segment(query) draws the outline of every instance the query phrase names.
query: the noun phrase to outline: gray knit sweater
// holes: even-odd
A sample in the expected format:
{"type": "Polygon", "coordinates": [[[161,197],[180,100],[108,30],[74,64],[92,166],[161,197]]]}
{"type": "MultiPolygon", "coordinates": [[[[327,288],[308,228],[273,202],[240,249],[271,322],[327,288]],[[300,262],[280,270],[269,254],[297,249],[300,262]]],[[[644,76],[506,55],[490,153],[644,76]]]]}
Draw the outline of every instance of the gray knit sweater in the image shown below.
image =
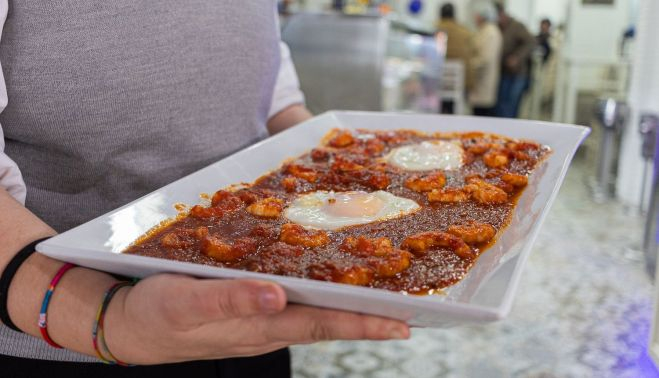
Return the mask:
{"type": "MultiPolygon", "coordinates": [[[[266,136],[265,124],[278,68],[278,41],[272,1],[212,0],[177,1],[173,0],[120,0],[104,1],[61,0],[57,1],[9,1],[9,12],[0,43],[0,59],[10,102],[0,117],[6,140],[6,152],[21,168],[27,187],[26,206],[58,231],[63,231],[91,219],[213,162],[266,136]]],[[[43,359],[75,361],[93,360],[87,357],[49,347],[40,340],[16,333],[0,325],[0,354],[43,359]]]]}

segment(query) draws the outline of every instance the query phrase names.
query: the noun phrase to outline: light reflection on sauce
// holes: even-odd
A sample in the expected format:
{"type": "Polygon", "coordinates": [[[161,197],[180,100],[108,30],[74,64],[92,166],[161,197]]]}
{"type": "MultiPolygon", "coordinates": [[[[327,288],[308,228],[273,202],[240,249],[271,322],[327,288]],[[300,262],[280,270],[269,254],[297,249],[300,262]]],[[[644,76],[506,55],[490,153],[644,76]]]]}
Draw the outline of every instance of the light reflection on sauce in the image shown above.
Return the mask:
{"type": "Polygon", "coordinates": [[[182,213],[186,213],[189,209],[191,207],[183,203],[177,203],[173,205],[175,209],[179,214],[182,213]]]}

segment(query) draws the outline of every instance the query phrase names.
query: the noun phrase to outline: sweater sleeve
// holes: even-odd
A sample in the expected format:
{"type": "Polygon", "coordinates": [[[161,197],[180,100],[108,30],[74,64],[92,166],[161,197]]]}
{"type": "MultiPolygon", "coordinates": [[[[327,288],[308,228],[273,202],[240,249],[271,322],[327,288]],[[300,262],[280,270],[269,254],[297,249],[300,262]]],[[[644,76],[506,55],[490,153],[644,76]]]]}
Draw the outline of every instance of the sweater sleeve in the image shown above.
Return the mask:
{"type": "MultiPolygon", "coordinates": [[[[0,188],[4,189],[18,201],[24,204],[26,196],[26,187],[19,169],[16,163],[4,152],[5,146],[5,138],[0,124],[0,188]]],[[[4,110],[7,105],[8,99],[4,77],[0,69],[0,112],[4,110]]],[[[0,0],[0,32],[4,24],[7,16],[8,8],[8,4],[7,0],[0,0]]]]}

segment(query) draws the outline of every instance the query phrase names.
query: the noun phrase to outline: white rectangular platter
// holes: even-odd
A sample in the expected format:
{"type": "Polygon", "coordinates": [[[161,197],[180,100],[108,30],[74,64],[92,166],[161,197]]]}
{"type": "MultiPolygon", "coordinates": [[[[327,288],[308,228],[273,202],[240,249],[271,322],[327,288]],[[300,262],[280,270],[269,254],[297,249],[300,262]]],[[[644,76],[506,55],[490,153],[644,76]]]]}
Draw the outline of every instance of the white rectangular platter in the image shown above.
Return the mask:
{"type": "Polygon", "coordinates": [[[474,117],[354,112],[328,112],[254,145],[115,210],[37,245],[38,251],[54,258],[105,271],[137,277],[143,277],[162,272],[176,272],[200,277],[265,279],[279,283],[286,291],[291,302],[352,311],[401,319],[414,326],[443,327],[472,323],[483,323],[501,319],[509,313],[523,266],[543,221],[557,194],[576,149],[590,131],[587,127],[531,121],[474,117]],[[134,240],[160,222],[177,214],[174,203],[197,204],[201,193],[212,193],[228,185],[243,182],[251,182],[269,171],[276,169],[286,158],[295,157],[318,145],[323,135],[335,127],[385,130],[394,129],[416,129],[424,132],[449,131],[482,131],[496,133],[515,138],[531,139],[550,146],[553,152],[530,178],[528,186],[519,200],[510,225],[499,237],[496,243],[481,256],[464,279],[446,290],[446,295],[414,296],[376,289],[185,263],[121,253],[134,240]]]}

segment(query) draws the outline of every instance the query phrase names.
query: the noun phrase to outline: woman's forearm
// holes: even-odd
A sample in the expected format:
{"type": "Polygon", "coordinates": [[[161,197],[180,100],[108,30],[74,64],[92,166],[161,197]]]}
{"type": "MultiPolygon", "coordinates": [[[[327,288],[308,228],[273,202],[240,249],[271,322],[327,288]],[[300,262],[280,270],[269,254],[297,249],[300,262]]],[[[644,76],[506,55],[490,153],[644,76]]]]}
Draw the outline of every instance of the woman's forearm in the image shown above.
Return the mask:
{"type": "MultiPolygon", "coordinates": [[[[107,274],[84,268],[75,268],[66,273],[61,280],[51,298],[48,310],[48,331],[51,338],[65,348],[89,355],[95,355],[92,344],[92,329],[97,309],[101,302],[104,291],[117,281],[113,277],[107,274]]],[[[27,333],[40,337],[37,323],[40,306],[49,283],[62,263],[56,261],[41,255],[35,254],[18,273],[12,284],[9,296],[9,311],[15,324],[27,333]]]]}
{"type": "MultiPolygon", "coordinates": [[[[127,363],[152,364],[202,359],[248,356],[269,352],[289,345],[336,339],[365,339],[378,340],[409,337],[409,329],[404,323],[393,320],[337,311],[288,304],[284,290],[275,283],[250,280],[197,279],[178,275],[159,274],[142,280],[134,287],[120,290],[110,303],[105,318],[104,334],[108,347],[115,357],[127,363]]],[[[48,310],[48,330],[52,340],[68,349],[95,356],[91,334],[97,310],[103,298],[103,294],[116,280],[110,275],[83,268],[74,268],[64,275],[52,296],[48,310]]],[[[35,253],[23,264],[14,277],[9,291],[8,308],[12,320],[19,328],[32,335],[39,336],[38,319],[41,302],[50,282],[63,263],[35,253]]],[[[2,269],[16,252],[32,241],[41,237],[54,234],[53,230],[0,189],[0,262],[2,269]]]]}
{"type": "Polygon", "coordinates": [[[269,119],[267,125],[269,132],[273,135],[284,130],[313,117],[313,116],[303,104],[294,104],[284,109],[269,119]]]}
{"type": "MultiPolygon", "coordinates": [[[[102,298],[103,292],[116,280],[109,275],[83,268],[77,268],[68,272],[62,279],[53,295],[48,311],[48,330],[52,339],[66,348],[94,356],[91,340],[91,333],[96,309],[102,298]]],[[[39,337],[38,318],[41,302],[50,282],[62,263],[39,254],[33,254],[20,268],[12,281],[8,297],[8,311],[13,322],[26,333],[39,337]]],[[[4,268],[17,251],[36,239],[55,234],[55,231],[10,197],[6,191],[0,189],[0,233],[0,272],[4,268]]]]}
{"type": "Polygon", "coordinates": [[[4,268],[14,255],[17,252],[26,245],[33,241],[43,237],[54,235],[55,231],[11,197],[6,190],[0,188],[0,229],[0,273],[4,268]]]}

